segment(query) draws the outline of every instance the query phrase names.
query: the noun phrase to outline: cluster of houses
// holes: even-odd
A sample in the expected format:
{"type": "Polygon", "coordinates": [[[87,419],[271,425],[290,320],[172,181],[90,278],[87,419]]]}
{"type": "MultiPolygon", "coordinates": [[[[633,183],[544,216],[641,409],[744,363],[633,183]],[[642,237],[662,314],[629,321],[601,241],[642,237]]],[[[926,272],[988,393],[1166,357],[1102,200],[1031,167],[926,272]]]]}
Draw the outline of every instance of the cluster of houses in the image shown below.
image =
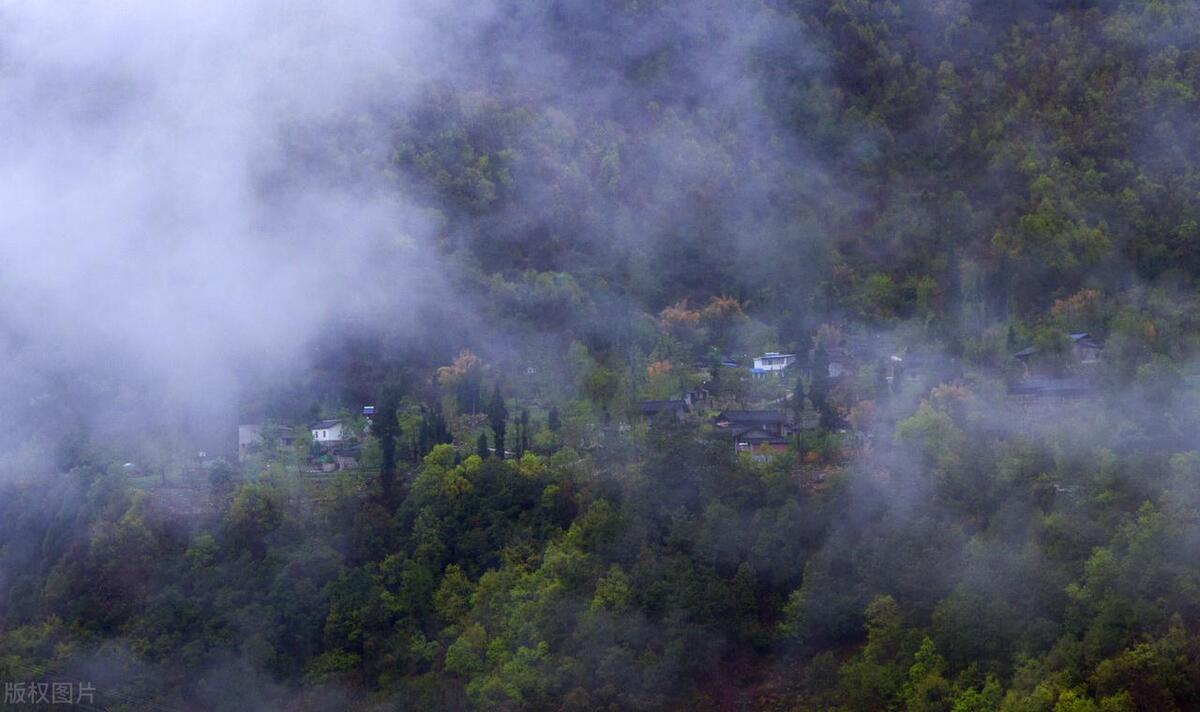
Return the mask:
{"type": "MultiPolygon", "coordinates": [[[[1021,374],[1007,385],[1010,397],[1026,401],[1081,397],[1096,391],[1090,369],[1101,360],[1105,342],[1088,333],[1067,334],[1070,346],[1065,356],[1069,366],[1064,369],[1060,357],[1055,368],[1047,368],[1036,347],[1021,349],[1012,355],[1021,365],[1021,374]]],[[[820,415],[806,401],[805,408],[795,415],[792,409],[724,410],[710,420],[716,433],[729,438],[736,452],[760,455],[786,452],[798,431],[816,429],[820,424],[820,415]]],[[[308,425],[311,443],[308,461],[312,468],[327,472],[358,466],[361,433],[351,432],[350,422],[340,419],[326,419],[308,425]]],[[[962,375],[958,363],[937,352],[909,351],[876,360],[889,386],[894,389],[903,384],[917,382],[948,382],[962,375]]],[[[296,429],[288,426],[247,424],[238,426],[238,456],[239,462],[268,447],[289,448],[295,445],[296,429]]],[[[694,416],[701,404],[709,399],[710,393],[702,387],[672,399],[640,401],[637,405],[638,414],[649,422],[664,416],[681,422],[694,416]]],[[[880,351],[876,346],[852,345],[826,348],[829,378],[836,380],[857,373],[860,365],[866,361],[860,354],[880,351]]],[[[800,361],[795,353],[767,352],[753,358],[748,371],[751,379],[787,378],[800,361]]],[[[741,368],[739,361],[726,357],[718,362],[722,368],[741,368]]],[[[365,405],[361,411],[369,423],[375,408],[365,405]]]]}
{"type": "MultiPolygon", "coordinates": [[[[1041,359],[1039,349],[1033,345],[1015,352],[1011,357],[1021,364],[1021,374],[1008,382],[1010,395],[1045,397],[1066,397],[1090,394],[1095,391],[1094,366],[1100,362],[1105,346],[1103,340],[1087,332],[1065,334],[1069,348],[1056,359],[1041,359]]],[[[894,388],[905,383],[953,380],[962,376],[961,366],[954,360],[937,351],[910,350],[903,353],[896,353],[880,361],[887,382],[894,388]]],[[[861,354],[879,351],[868,344],[827,347],[828,377],[835,380],[855,372],[864,361],[861,354]]],[[[796,354],[769,352],[754,358],[750,374],[757,379],[782,376],[798,363],[796,354]]]]}
{"type": "MultiPolygon", "coordinates": [[[[357,467],[361,452],[360,438],[364,433],[353,432],[348,421],[341,419],[326,419],[311,423],[308,427],[310,442],[308,464],[313,469],[325,472],[333,472],[341,469],[357,467]]],[[[252,455],[269,448],[284,449],[294,447],[297,439],[296,428],[283,425],[259,424],[243,424],[238,426],[238,461],[244,461],[252,455]]],[[[374,406],[363,406],[362,413],[367,419],[368,427],[374,411],[374,406]]]]}
{"type": "MultiPolygon", "coordinates": [[[[1094,365],[1103,357],[1104,341],[1088,333],[1072,333],[1065,336],[1071,347],[1055,359],[1042,359],[1036,346],[1022,349],[1011,355],[1021,366],[1020,373],[1008,381],[1009,397],[1020,401],[1049,402],[1095,393],[1094,365]]],[[[889,353],[877,344],[850,344],[826,348],[829,379],[836,380],[855,374],[863,363],[874,363],[882,370],[881,376],[893,391],[911,384],[933,384],[953,381],[963,376],[961,364],[937,351],[914,349],[868,360],[862,354],[889,353]]],[[[821,416],[808,404],[796,417],[791,410],[725,410],[711,420],[715,431],[730,438],[736,451],[760,454],[785,452],[798,431],[818,428],[821,416]]],[[[709,395],[701,390],[674,399],[643,401],[637,404],[639,414],[648,421],[664,416],[683,421],[694,415],[699,403],[709,395]]],[[[795,353],[767,352],[753,358],[748,376],[758,380],[789,377],[801,362],[795,353]]],[[[739,361],[727,357],[718,362],[723,368],[741,368],[739,361]]]]}

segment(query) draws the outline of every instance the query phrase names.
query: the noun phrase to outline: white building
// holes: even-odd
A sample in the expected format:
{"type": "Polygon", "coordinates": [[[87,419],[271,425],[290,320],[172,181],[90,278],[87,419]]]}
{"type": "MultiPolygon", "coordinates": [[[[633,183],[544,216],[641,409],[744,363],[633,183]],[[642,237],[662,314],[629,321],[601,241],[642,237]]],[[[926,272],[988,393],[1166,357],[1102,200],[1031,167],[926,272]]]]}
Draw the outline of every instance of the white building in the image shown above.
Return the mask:
{"type": "Polygon", "coordinates": [[[310,426],[310,431],[314,442],[322,444],[339,442],[344,439],[344,423],[340,420],[324,420],[310,426]]]}
{"type": "Polygon", "coordinates": [[[768,352],[760,356],[754,358],[754,365],[751,371],[752,375],[757,378],[764,378],[769,375],[777,375],[792,365],[796,360],[795,354],[783,354],[776,352],[768,352]]]}

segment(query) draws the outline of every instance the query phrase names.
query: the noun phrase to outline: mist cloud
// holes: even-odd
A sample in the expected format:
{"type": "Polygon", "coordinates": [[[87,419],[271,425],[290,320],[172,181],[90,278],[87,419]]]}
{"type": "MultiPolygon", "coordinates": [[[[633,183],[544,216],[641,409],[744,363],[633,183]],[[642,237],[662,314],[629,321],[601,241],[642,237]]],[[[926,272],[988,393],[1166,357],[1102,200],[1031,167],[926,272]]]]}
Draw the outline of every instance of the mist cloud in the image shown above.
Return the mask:
{"type": "Polygon", "coordinates": [[[407,93],[437,68],[436,54],[451,48],[428,3],[361,2],[123,4],[88,2],[8,4],[0,13],[0,130],[7,137],[0,158],[0,353],[9,366],[8,405],[36,397],[55,373],[96,369],[189,402],[229,396],[242,369],[269,371],[303,364],[304,346],[324,324],[385,309],[393,322],[402,321],[417,300],[438,290],[438,272],[424,255],[430,218],[405,203],[386,173],[387,134],[375,117],[383,106],[401,106],[407,93]],[[350,134],[362,168],[341,166],[327,149],[304,151],[319,129],[350,134]]]}

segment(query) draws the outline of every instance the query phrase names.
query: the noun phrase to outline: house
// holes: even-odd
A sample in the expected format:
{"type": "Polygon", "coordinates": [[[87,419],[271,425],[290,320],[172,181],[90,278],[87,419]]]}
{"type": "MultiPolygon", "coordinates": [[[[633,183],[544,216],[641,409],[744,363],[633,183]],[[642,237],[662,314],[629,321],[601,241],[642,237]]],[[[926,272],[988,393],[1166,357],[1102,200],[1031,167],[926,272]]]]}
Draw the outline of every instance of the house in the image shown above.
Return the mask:
{"type": "Polygon", "coordinates": [[[773,435],[782,437],[791,434],[791,427],[786,412],[781,410],[765,410],[749,411],[730,410],[722,412],[715,416],[713,422],[718,431],[730,433],[744,432],[751,429],[758,429],[773,435]]]}
{"type": "Polygon", "coordinates": [[[779,375],[794,363],[796,360],[795,354],[784,354],[776,352],[767,352],[761,356],[754,357],[754,365],[750,373],[756,378],[765,378],[770,375],[779,375]]]}
{"type": "Polygon", "coordinates": [[[1010,399],[1028,404],[1035,402],[1059,402],[1093,396],[1098,390],[1094,365],[1098,363],[1103,353],[1104,342],[1085,332],[1066,334],[1070,347],[1066,367],[1060,362],[1039,363],[1036,357],[1040,350],[1034,345],[1012,354],[1024,366],[1024,373],[1019,379],[1009,383],[1008,392],[1010,399]]]}
{"type": "Polygon", "coordinates": [[[328,444],[340,442],[344,439],[345,433],[345,429],[343,421],[335,419],[320,421],[310,426],[310,430],[313,441],[318,444],[328,444]]]}
{"type": "Polygon", "coordinates": [[[642,417],[651,420],[665,414],[669,414],[678,420],[682,421],[691,409],[690,401],[685,399],[676,399],[672,400],[662,400],[642,401],[638,403],[638,411],[642,417]]]}
{"type": "MultiPolygon", "coordinates": [[[[1070,347],[1071,359],[1078,365],[1092,365],[1099,361],[1104,349],[1104,342],[1088,333],[1087,332],[1066,334],[1070,347]]],[[[1013,357],[1022,362],[1028,370],[1032,358],[1040,351],[1037,346],[1031,346],[1014,353],[1013,357]]]]}
{"type": "Polygon", "coordinates": [[[757,455],[777,454],[786,451],[790,443],[789,437],[793,434],[793,429],[785,412],[780,410],[736,411],[721,412],[714,419],[714,426],[717,433],[733,439],[735,453],[753,453],[757,455]]]}
{"type": "Polygon", "coordinates": [[[750,429],[734,436],[735,452],[740,453],[749,453],[757,455],[764,455],[785,453],[788,449],[790,442],[788,438],[771,434],[760,429],[750,429]]]}

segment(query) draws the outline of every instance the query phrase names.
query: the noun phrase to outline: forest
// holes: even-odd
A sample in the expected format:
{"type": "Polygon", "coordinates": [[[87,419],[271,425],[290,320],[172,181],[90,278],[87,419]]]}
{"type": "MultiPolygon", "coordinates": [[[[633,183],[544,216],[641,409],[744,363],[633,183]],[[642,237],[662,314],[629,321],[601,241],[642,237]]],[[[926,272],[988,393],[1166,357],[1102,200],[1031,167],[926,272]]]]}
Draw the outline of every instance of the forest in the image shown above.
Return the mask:
{"type": "MultiPolygon", "coordinates": [[[[6,706],[59,709],[25,695],[37,681],[88,681],[94,709],[900,710],[958,712],[1119,712],[1200,709],[1200,5],[1184,0],[537,0],[492,0],[482,12],[397,3],[414,16],[431,11],[429,47],[381,50],[422,65],[416,76],[380,81],[315,118],[305,101],[271,103],[297,113],[270,129],[271,154],[253,153],[239,200],[171,198],[127,256],[146,267],[110,278],[121,298],[79,297],[96,332],[35,306],[50,272],[15,240],[1,250],[0,324],[0,413],[10,425],[0,437],[0,669],[6,706]],[[147,297],[192,290],[220,305],[174,312],[147,297]],[[244,237],[206,213],[238,209],[253,203],[244,237]],[[197,238],[170,237],[173,222],[214,227],[197,238]],[[182,254],[189,278],[156,274],[182,254]],[[127,339],[126,320],[164,336],[127,339]],[[236,377],[199,380],[218,361],[236,377]],[[228,409],[196,407],[220,391],[228,409]],[[294,284],[267,266],[296,269],[294,284]]],[[[207,193],[226,173],[198,159],[223,147],[179,132],[186,169],[151,173],[156,190],[207,193]]],[[[72,142],[121,142],[77,123],[127,121],[125,111],[76,96],[64,110],[72,142]]],[[[340,21],[370,23],[369,9],[317,26],[338,40],[314,47],[314,62],[338,62],[340,21]]],[[[0,56],[0,84],[20,78],[20,43],[0,56]]],[[[237,88],[238,107],[210,107],[232,122],[264,95],[237,88]]],[[[351,80],[351,71],[314,74],[298,95],[351,80]]],[[[58,287],[111,277],[71,263],[58,287]]],[[[141,89],[96,75],[98,91],[137,98],[141,89]]],[[[16,217],[0,218],[0,235],[31,228],[16,217]]],[[[57,96],[55,79],[25,97],[57,96]]]]}

